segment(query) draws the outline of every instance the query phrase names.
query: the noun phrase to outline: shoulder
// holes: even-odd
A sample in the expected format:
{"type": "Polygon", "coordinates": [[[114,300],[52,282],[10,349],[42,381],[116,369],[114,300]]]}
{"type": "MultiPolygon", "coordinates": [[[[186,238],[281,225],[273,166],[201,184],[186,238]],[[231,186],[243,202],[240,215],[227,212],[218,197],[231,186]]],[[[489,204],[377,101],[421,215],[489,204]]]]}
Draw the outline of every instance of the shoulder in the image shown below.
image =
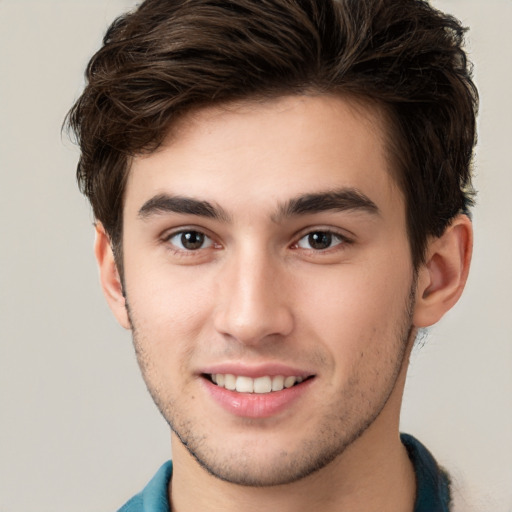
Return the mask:
{"type": "Polygon", "coordinates": [[[456,469],[451,472],[452,508],[451,512],[477,512],[494,510],[499,511],[511,510],[504,502],[500,503],[498,498],[493,494],[493,489],[484,488],[485,490],[474,482],[470,482],[462,471],[456,469]]]}
{"type": "Polygon", "coordinates": [[[118,510],[118,512],[143,512],[143,504],[142,493],[139,493],[133,497],[118,510]]]}
{"type": "Polygon", "coordinates": [[[119,509],[118,512],[170,512],[170,508],[168,496],[168,488],[170,480],[172,476],[172,462],[167,460],[159,469],[143,490],[134,496],[119,509]]]}
{"type": "Polygon", "coordinates": [[[408,452],[416,474],[417,486],[417,495],[414,512],[475,512],[481,510],[490,510],[490,508],[482,506],[472,494],[471,490],[460,475],[449,474],[444,468],[439,465],[427,448],[411,435],[401,434],[401,439],[408,452]]]}
{"type": "Polygon", "coordinates": [[[418,440],[411,436],[406,434],[401,434],[401,440],[407,450],[410,459],[413,465],[416,476],[417,491],[414,512],[448,512],[452,511],[451,502],[450,478],[443,468],[440,467],[430,452],[418,440]]]}

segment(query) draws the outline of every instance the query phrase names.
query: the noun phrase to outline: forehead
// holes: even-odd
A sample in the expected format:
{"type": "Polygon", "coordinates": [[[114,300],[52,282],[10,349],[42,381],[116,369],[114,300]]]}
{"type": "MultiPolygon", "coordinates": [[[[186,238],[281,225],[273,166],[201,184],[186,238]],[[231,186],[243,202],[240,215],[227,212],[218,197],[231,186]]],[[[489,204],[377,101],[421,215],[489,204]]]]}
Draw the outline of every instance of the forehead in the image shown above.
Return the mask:
{"type": "Polygon", "coordinates": [[[144,202],[159,194],[179,195],[221,203],[224,209],[257,212],[268,210],[296,195],[349,188],[362,192],[378,205],[404,201],[390,172],[386,148],[387,125],[383,114],[379,109],[351,99],[328,95],[283,97],[269,101],[248,101],[202,109],[186,115],[175,124],[161,147],[150,155],[138,156],[133,159],[125,193],[125,214],[134,215],[144,202]]]}

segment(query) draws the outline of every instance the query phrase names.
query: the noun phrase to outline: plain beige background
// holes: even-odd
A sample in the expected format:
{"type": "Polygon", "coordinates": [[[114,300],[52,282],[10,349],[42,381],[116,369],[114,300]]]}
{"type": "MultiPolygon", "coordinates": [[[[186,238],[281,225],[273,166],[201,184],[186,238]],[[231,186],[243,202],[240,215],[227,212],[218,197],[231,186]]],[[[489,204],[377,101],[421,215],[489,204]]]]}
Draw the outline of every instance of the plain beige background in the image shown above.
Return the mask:
{"type": "MultiPolygon", "coordinates": [[[[116,325],[101,295],[92,250],[93,238],[92,219],[87,202],[79,195],[73,178],[78,150],[59,132],[64,115],[81,90],[84,67],[113,17],[134,4],[127,0],[0,0],[0,512],[76,512],[113,511],[143,486],[170,453],[169,432],[145,390],[136,365],[129,334],[116,325]]],[[[512,512],[512,250],[512,166],[509,159],[512,142],[512,0],[436,0],[435,5],[456,15],[471,27],[469,51],[476,64],[476,79],[482,96],[476,168],[479,206],[474,211],[476,242],[472,273],[463,299],[441,324],[431,330],[422,349],[415,350],[404,406],[402,429],[419,437],[454,474],[458,484],[471,488],[480,512],[512,512]]]]}

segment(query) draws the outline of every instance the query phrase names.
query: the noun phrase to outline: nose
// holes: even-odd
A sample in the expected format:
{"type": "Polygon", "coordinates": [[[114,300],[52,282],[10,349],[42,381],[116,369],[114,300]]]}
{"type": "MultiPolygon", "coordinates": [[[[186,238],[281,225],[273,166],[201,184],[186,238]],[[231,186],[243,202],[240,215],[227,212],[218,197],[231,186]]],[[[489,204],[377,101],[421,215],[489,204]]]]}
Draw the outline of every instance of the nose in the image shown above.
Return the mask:
{"type": "Polygon", "coordinates": [[[293,331],[294,322],[291,305],[291,297],[286,293],[287,285],[286,271],[270,255],[247,250],[244,254],[241,250],[238,254],[226,261],[217,287],[219,294],[215,313],[214,324],[217,331],[223,335],[229,337],[247,345],[254,345],[288,335],[293,331]]]}

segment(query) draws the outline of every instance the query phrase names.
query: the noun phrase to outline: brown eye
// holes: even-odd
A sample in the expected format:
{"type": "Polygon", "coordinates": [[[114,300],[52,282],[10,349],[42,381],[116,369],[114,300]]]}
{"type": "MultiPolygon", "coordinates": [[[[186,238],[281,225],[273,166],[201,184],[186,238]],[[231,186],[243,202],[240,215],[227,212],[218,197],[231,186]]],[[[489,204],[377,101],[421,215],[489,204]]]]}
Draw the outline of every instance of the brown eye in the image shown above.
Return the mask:
{"type": "Polygon", "coordinates": [[[326,250],[332,247],[340,244],[344,242],[343,238],[339,235],[328,231],[316,231],[308,234],[300,239],[297,245],[301,248],[306,249],[310,249],[319,251],[326,250]]]}
{"type": "Polygon", "coordinates": [[[209,247],[212,245],[212,240],[203,233],[198,231],[190,230],[176,233],[167,240],[178,249],[188,251],[192,251],[209,247]]]}

